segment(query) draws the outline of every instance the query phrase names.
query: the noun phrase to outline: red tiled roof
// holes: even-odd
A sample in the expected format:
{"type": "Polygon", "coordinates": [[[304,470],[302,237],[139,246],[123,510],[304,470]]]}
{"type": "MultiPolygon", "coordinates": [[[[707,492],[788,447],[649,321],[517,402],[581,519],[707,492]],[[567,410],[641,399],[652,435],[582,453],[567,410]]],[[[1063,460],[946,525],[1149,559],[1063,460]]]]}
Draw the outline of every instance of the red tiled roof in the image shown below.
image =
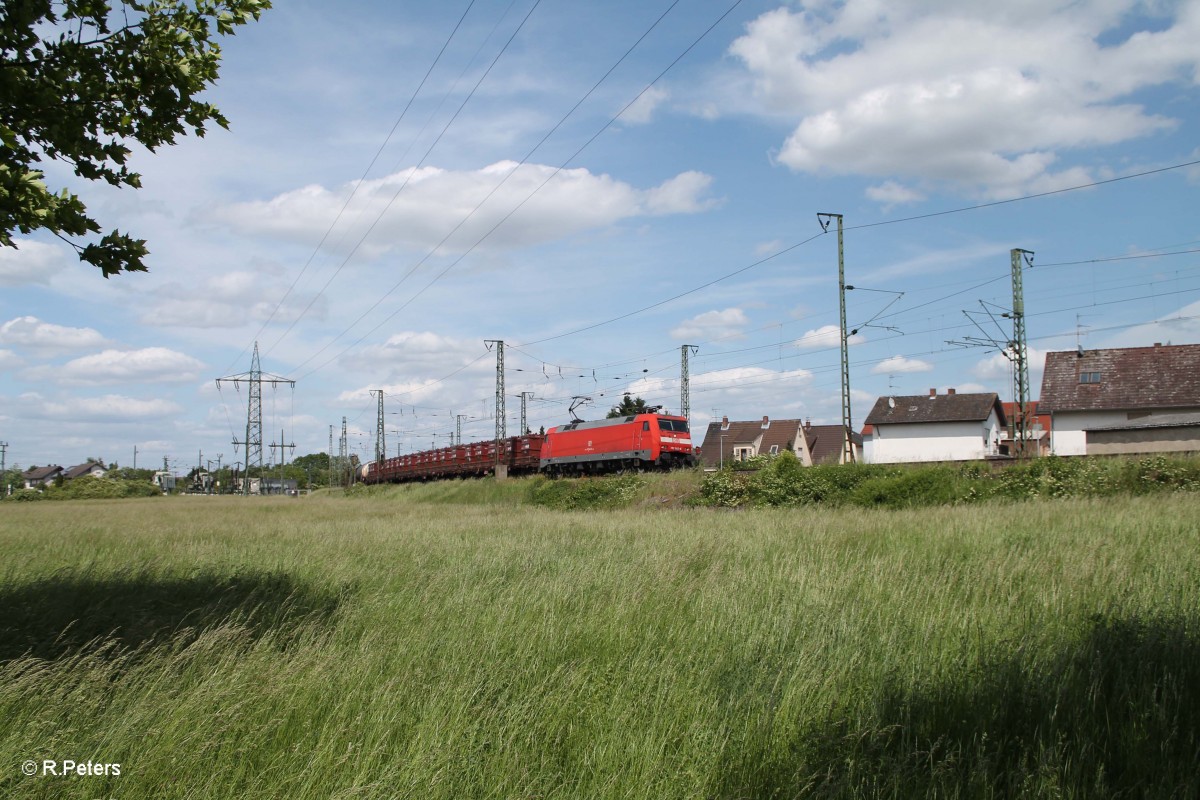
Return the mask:
{"type": "MultiPolygon", "coordinates": [[[[840,462],[844,444],[842,425],[808,425],[803,428],[813,464],[834,463],[840,462]]],[[[862,446],[862,435],[857,433],[852,433],[851,439],[858,448],[862,446]]]]}
{"type": "Polygon", "coordinates": [[[1040,412],[1153,408],[1187,408],[1200,406],[1200,344],[1056,352],[1047,353],[1040,398],[1040,412]],[[1081,373],[1098,376],[1094,382],[1080,383],[1081,373]]]}
{"type": "Polygon", "coordinates": [[[976,421],[986,420],[994,407],[1002,425],[1006,424],[1007,418],[996,393],[958,393],[952,394],[880,397],[866,419],[866,423],[872,425],[976,421]]]}
{"type": "MultiPolygon", "coordinates": [[[[1039,402],[1035,400],[1028,403],[1030,416],[1029,423],[1030,427],[1037,423],[1041,424],[1043,430],[1049,431],[1051,427],[1051,418],[1049,414],[1042,413],[1038,413],[1039,402]]],[[[1001,404],[1006,416],[1010,421],[1014,418],[1016,411],[1016,402],[1003,402],[1001,404]]]]}

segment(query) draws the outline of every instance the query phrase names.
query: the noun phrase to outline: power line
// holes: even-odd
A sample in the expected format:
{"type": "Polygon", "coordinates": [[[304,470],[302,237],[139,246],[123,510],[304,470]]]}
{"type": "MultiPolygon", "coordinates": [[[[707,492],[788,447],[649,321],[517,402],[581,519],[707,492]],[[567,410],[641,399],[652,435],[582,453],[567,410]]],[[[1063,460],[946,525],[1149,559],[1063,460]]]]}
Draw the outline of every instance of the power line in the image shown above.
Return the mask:
{"type": "MultiPolygon", "coordinates": [[[[405,117],[460,28],[476,1],[470,0],[466,8],[394,123],[358,180],[354,183],[351,191],[299,272],[253,338],[258,339],[299,283],[341,218],[405,117]]],[[[225,370],[229,370],[244,355],[246,347],[225,370]]],[[[297,320],[307,312],[315,301],[315,296],[307,307],[303,310],[297,320]]]]}
{"type": "MultiPolygon", "coordinates": [[[[398,308],[336,355],[312,370],[308,374],[319,370],[360,343],[406,308],[448,273],[494,233],[613,124],[731,13],[743,0],[737,0],[632,99],[626,104],[572,154],[558,166],[522,200],[459,256],[398,308]]],[[[389,290],[342,332],[302,364],[306,363],[351,330],[386,299],[438,250],[498,189],[498,185],[448,234],[389,290]]],[[[673,7],[673,3],[622,57],[617,63],[623,61],[673,7]]],[[[549,133],[554,132],[584,100],[580,100],[549,133]]],[[[548,133],[523,160],[522,164],[550,137],[548,133]]],[[[615,64],[587,94],[591,94],[616,66],[615,64]]],[[[516,172],[514,168],[500,183],[516,172]]]]}
{"type": "MultiPolygon", "coordinates": [[[[459,116],[533,14],[540,4],[542,0],[535,0],[529,10],[474,85],[434,140],[429,146],[419,162],[414,166],[400,186],[360,237],[318,293],[318,298],[347,265],[390,208],[416,172],[426,161],[443,137],[459,116]]],[[[357,321],[302,363],[297,368],[309,362],[356,325],[357,321]]],[[[299,316],[271,346],[277,346],[299,321],[299,316]]]]}
{"type": "MultiPolygon", "coordinates": [[[[1008,199],[897,219],[845,227],[846,232],[922,220],[1020,202],[1119,182],[1198,165],[1200,160],[1187,162],[1101,181],[1008,199]]],[[[552,336],[524,343],[526,346],[567,337],[608,325],[645,312],[690,295],[736,276],[810,243],[825,234],[822,232],[706,283],[661,301],[618,316],[552,336]]]]}

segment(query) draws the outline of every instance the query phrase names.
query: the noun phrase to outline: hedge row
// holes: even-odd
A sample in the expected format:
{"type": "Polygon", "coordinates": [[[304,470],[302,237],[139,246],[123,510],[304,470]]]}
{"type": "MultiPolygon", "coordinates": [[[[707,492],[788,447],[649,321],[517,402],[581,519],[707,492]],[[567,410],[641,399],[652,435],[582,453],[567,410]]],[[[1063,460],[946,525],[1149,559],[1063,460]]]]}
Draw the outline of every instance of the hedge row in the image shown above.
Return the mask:
{"type": "Polygon", "coordinates": [[[19,502],[51,500],[96,499],[108,499],[161,496],[162,492],[158,487],[148,481],[136,480],[118,480],[87,475],[56,485],[47,486],[44,490],[28,489],[18,489],[10,496],[2,499],[11,502],[19,502]]]}
{"type": "Polygon", "coordinates": [[[1016,500],[1043,497],[1076,497],[1147,494],[1167,490],[1200,490],[1200,458],[1159,456],[1135,459],[1059,458],[1053,456],[995,468],[979,463],[923,465],[836,465],[804,467],[791,452],[785,452],[756,471],[723,470],[704,477],[698,504],[725,507],[822,505],[897,508],[977,503],[994,499],[1016,500]]]}

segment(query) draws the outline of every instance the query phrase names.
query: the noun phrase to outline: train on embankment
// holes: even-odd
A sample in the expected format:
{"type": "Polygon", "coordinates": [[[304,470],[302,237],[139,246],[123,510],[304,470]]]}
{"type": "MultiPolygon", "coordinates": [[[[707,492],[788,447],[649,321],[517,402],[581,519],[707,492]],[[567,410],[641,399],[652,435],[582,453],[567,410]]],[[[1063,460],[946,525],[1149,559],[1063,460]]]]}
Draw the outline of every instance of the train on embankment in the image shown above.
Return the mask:
{"type": "Polygon", "coordinates": [[[594,421],[576,421],[539,433],[437,448],[367,463],[361,467],[359,478],[364,483],[423,481],[460,477],[483,477],[503,471],[510,475],[544,474],[553,477],[600,474],[630,470],[663,470],[693,466],[697,461],[686,417],[651,412],[594,421]]]}

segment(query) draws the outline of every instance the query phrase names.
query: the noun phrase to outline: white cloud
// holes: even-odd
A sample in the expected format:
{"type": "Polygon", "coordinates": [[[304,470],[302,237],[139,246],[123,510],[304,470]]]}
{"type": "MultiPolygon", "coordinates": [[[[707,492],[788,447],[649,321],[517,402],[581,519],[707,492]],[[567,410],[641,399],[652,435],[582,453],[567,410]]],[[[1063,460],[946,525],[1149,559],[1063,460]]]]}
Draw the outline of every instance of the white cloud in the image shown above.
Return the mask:
{"type": "Polygon", "coordinates": [[[755,256],[764,257],[780,252],[786,246],[782,240],[776,239],[770,241],[761,243],[754,248],[755,256]]]}
{"type": "Polygon", "coordinates": [[[759,16],[730,48],[753,76],[756,95],[767,112],[800,117],[776,158],[795,171],[911,178],[945,182],[1001,198],[1086,182],[1095,175],[1084,169],[1053,169],[1062,150],[1123,142],[1169,129],[1176,123],[1125,100],[1133,91],[1194,78],[1200,55],[1194,44],[1200,34],[1200,6],[1183,3],[1162,30],[1142,29],[1118,44],[1101,44],[1100,37],[1122,24],[1162,25],[1136,16],[1146,10],[1132,0],[1101,0],[1064,5],[996,4],[880,3],[876,0],[850,0],[803,10],[777,9],[759,16]]]}
{"type": "Polygon", "coordinates": [[[10,350],[4,349],[0,349],[0,372],[11,370],[23,365],[25,361],[10,350]]]}
{"type": "Polygon", "coordinates": [[[908,358],[901,355],[896,355],[876,364],[870,371],[874,374],[901,374],[933,371],[934,367],[928,362],[918,359],[908,358]]]}
{"type": "MultiPolygon", "coordinates": [[[[409,384],[413,379],[433,371],[441,375],[457,367],[475,366],[479,371],[494,370],[494,356],[480,357],[487,354],[483,340],[462,339],[425,331],[402,331],[391,336],[381,345],[358,348],[342,359],[345,366],[369,371],[395,383],[409,384]]],[[[368,388],[381,388],[377,383],[368,388]]]]}
{"type": "MultiPolygon", "coordinates": [[[[690,392],[693,409],[723,408],[750,409],[744,413],[755,415],[767,414],[776,417],[799,414],[806,403],[811,401],[808,388],[812,381],[813,373],[807,369],[775,370],[762,367],[736,367],[726,369],[690,374],[690,392]]],[[[677,378],[650,377],[636,380],[627,387],[630,394],[642,397],[652,404],[663,404],[669,410],[679,410],[679,383],[677,378]]],[[[698,419],[707,418],[707,413],[696,413],[698,419]]]]}
{"type": "Polygon", "coordinates": [[[1200,300],[1161,316],[1158,320],[1130,328],[1108,337],[1098,344],[1084,342],[1085,348],[1104,347],[1128,347],[1149,346],[1155,343],[1169,343],[1180,344],[1200,341],[1200,300]]]}
{"type": "MultiPolygon", "coordinates": [[[[813,330],[807,331],[794,342],[795,346],[802,349],[817,349],[840,348],[840,327],[836,325],[825,325],[813,330]]],[[[867,340],[860,334],[848,335],[847,342],[851,345],[861,344],[867,340]]]]}
{"type": "Polygon", "coordinates": [[[735,307],[722,310],[714,310],[705,312],[685,321],[670,331],[670,336],[677,340],[686,340],[707,341],[716,339],[740,337],[744,326],[749,322],[743,310],[735,307]]]}
{"type": "Polygon", "coordinates": [[[69,262],[76,259],[69,255],[63,247],[27,239],[16,239],[17,247],[0,246],[0,286],[20,286],[36,284],[49,284],[52,277],[63,269],[69,262]]]}
{"type": "Polygon", "coordinates": [[[719,201],[704,197],[712,181],[711,176],[695,171],[687,171],[669,179],[659,186],[645,191],[643,195],[643,206],[645,213],[653,215],[664,215],[682,213],[698,213],[714,207],[719,201]]]}
{"type": "Polygon", "coordinates": [[[909,187],[904,186],[894,181],[889,180],[879,185],[868,187],[865,192],[868,198],[883,205],[886,211],[896,206],[909,203],[918,202],[926,198],[923,194],[909,187]]]}
{"type": "Polygon", "coordinates": [[[83,397],[48,399],[36,393],[26,393],[19,396],[17,401],[21,416],[25,418],[51,420],[63,422],[85,422],[102,423],[141,422],[152,419],[162,419],[178,415],[183,409],[174,402],[158,398],[146,400],[113,394],[96,397],[83,397]]]}
{"type": "Polygon", "coordinates": [[[0,326],[0,343],[31,351],[41,355],[49,355],[96,347],[105,344],[105,338],[97,331],[90,328],[73,328],[49,323],[32,316],[23,316],[12,319],[0,326]]]}
{"type": "MultiPolygon", "coordinates": [[[[1013,363],[1005,353],[996,352],[978,362],[970,371],[974,376],[984,380],[1011,380],[1013,363]]],[[[1037,393],[1037,382],[1032,378],[1033,374],[1042,372],[1044,365],[1045,357],[1047,351],[1029,347],[1027,352],[1029,368],[1031,375],[1031,391],[1037,393]]]]}
{"type": "MultiPolygon", "coordinates": [[[[604,227],[635,216],[700,212],[714,204],[704,197],[712,178],[699,172],[686,172],[644,191],[605,175],[594,175],[584,168],[557,170],[550,166],[502,161],[474,171],[457,171],[428,167],[407,170],[360,184],[343,218],[343,226],[353,226],[346,241],[355,241],[378,218],[367,245],[376,253],[398,245],[426,251],[447,239],[443,250],[461,252],[486,236],[486,245],[495,248],[521,247],[561,239],[586,230],[604,227]]],[[[218,221],[249,234],[269,234],[311,245],[328,229],[354,188],[350,183],[331,190],[314,184],[262,201],[241,203],[211,212],[218,221]]]]}
{"type": "Polygon", "coordinates": [[[650,122],[654,112],[670,95],[669,90],[656,86],[651,86],[632,103],[621,115],[620,119],[629,124],[644,124],[650,122]]]}
{"type": "Polygon", "coordinates": [[[61,366],[43,367],[28,371],[25,376],[32,380],[49,381],[69,386],[93,386],[149,382],[188,382],[196,380],[204,366],[203,362],[184,354],[160,346],[131,351],[109,350],[71,360],[61,366]]]}
{"type": "Polygon", "coordinates": [[[262,269],[255,271],[235,271],[210,276],[192,283],[169,283],[157,289],[141,317],[141,322],[158,327],[207,328],[231,328],[240,327],[250,321],[264,322],[272,318],[285,322],[296,318],[309,307],[305,317],[314,320],[326,319],[329,301],[323,294],[314,300],[311,294],[290,292],[282,280],[274,276],[269,264],[262,269]]]}

